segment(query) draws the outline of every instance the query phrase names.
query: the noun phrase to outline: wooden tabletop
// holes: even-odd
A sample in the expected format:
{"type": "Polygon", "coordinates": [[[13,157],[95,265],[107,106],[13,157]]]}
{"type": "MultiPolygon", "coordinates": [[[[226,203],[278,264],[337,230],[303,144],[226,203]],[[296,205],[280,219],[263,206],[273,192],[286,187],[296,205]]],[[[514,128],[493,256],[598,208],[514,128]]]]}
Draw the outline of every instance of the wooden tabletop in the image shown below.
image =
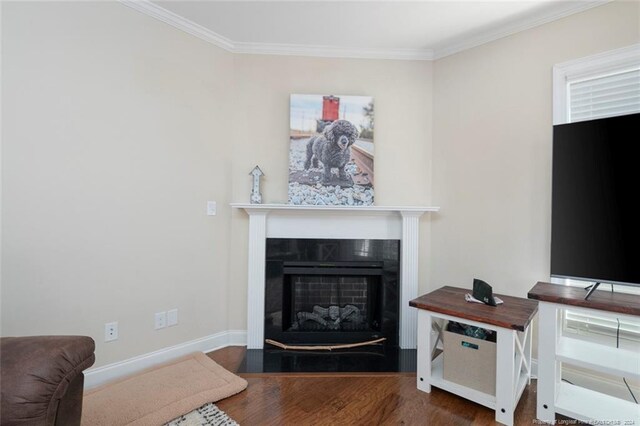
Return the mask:
{"type": "Polygon", "coordinates": [[[538,282],[528,293],[529,298],[541,301],[574,306],[624,314],[640,316],[640,295],[629,294],[609,291],[610,285],[604,284],[590,296],[588,300],[583,300],[587,293],[582,287],[569,286],[542,282],[538,282]]]}
{"type": "Polygon", "coordinates": [[[493,325],[500,327],[522,331],[528,326],[537,311],[538,305],[536,301],[528,299],[502,295],[496,295],[505,302],[495,307],[483,304],[467,302],[464,297],[466,293],[472,293],[473,290],[447,286],[421,296],[409,302],[410,306],[456,317],[493,325]]]}

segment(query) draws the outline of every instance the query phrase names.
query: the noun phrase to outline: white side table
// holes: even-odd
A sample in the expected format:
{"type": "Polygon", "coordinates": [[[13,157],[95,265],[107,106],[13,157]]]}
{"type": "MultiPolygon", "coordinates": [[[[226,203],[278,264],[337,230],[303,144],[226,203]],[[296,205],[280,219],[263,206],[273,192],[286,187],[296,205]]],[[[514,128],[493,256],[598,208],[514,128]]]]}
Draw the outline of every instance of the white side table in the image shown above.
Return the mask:
{"type": "Polygon", "coordinates": [[[506,425],[512,425],[514,417],[513,413],[526,386],[530,383],[531,369],[531,322],[537,311],[537,302],[521,298],[498,295],[505,303],[494,308],[488,305],[465,302],[464,294],[472,290],[446,286],[412,300],[409,305],[418,308],[417,377],[417,387],[428,394],[434,386],[455,394],[495,410],[495,420],[506,425]],[[441,319],[459,322],[495,331],[497,335],[496,348],[496,394],[492,395],[443,379],[443,352],[434,357],[437,343],[442,337],[442,331],[434,319],[441,319]],[[438,331],[436,338],[432,340],[432,326],[438,331]]]}

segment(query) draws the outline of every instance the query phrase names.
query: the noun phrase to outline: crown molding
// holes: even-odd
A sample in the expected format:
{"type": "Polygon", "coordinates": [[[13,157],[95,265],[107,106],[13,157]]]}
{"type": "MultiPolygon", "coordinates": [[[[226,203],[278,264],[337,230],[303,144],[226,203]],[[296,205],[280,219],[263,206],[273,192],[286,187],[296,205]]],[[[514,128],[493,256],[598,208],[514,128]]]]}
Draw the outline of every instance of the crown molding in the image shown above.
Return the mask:
{"type": "Polygon", "coordinates": [[[174,27],[228,51],[234,52],[234,42],[227,38],[185,18],[155,4],[148,0],[118,0],[124,5],[168,24],[174,27]]]}
{"type": "Polygon", "coordinates": [[[149,0],[119,0],[122,4],[188,33],[217,46],[232,53],[278,55],[346,58],[371,59],[418,60],[432,60],[434,57],[432,49],[390,49],[368,48],[348,48],[344,47],[265,43],[236,42],[213,31],[189,20],[154,3],[149,0]]]}
{"type": "Polygon", "coordinates": [[[168,10],[148,0],[118,0],[124,5],[159,20],[230,52],[242,54],[256,54],[367,59],[414,60],[428,61],[440,59],[471,48],[538,26],[608,3],[614,0],[594,0],[569,2],[561,9],[539,14],[522,19],[516,23],[508,24],[497,30],[493,29],[477,33],[436,49],[416,49],[400,48],[394,49],[372,48],[353,48],[329,46],[266,43],[236,42],[168,10]]]}
{"type": "Polygon", "coordinates": [[[547,12],[528,17],[504,26],[499,29],[492,29],[475,34],[458,41],[442,47],[435,49],[434,59],[437,60],[460,52],[475,47],[533,28],[581,12],[609,3],[614,0],[591,0],[582,2],[569,2],[560,10],[557,9],[552,12],[547,12]]]}
{"type": "Polygon", "coordinates": [[[390,49],[368,48],[353,48],[330,46],[302,45],[287,44],[235,42],[233,51],[236,53],[278,55],[345,58],[368,59],[416,60],[434,60],[434,52],[430,49],[390,49]]]}

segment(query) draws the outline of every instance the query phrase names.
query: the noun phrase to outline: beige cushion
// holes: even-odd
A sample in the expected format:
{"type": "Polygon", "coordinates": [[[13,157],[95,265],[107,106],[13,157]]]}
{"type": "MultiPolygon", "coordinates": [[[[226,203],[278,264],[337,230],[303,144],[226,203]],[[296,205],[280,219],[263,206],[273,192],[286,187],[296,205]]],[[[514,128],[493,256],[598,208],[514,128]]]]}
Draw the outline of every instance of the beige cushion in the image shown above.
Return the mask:
{"type": "Polygon", "coordinates": [[[221,400],[244,390],[248,386],[246,381],[223,368],[203,353],[198,352],[152,368],[130,377],[113,382],[85,393],[82,425],[92,426],[143,425],[160,425],[189,412],[207,403],[221,400]]]}

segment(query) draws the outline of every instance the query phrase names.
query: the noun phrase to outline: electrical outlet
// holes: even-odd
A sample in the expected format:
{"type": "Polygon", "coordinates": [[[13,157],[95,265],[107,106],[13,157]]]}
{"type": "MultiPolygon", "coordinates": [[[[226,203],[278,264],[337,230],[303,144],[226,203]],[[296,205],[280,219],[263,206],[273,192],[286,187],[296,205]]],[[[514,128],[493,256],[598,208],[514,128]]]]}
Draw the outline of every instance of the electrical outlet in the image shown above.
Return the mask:
{"type": "Polygon", "coordinates": [[[161,312],[155,313],[155,328],[156,330],[164,328],[167,326],[167,315],[166,311],[161,312]]]}
{"type": "Polygon", "coordinates": [[[169,327],[174,326],[178,324],[178,309],[173,309],[168,311],[167,312],[167,326],[169,327]]]}
{"type": "Polygon", "coordinates": [[[116,322],[112,322],[108,323],[105,323],[105,342],[108,342],[113,341],[118,339],[118,323],[116,322]]]}

